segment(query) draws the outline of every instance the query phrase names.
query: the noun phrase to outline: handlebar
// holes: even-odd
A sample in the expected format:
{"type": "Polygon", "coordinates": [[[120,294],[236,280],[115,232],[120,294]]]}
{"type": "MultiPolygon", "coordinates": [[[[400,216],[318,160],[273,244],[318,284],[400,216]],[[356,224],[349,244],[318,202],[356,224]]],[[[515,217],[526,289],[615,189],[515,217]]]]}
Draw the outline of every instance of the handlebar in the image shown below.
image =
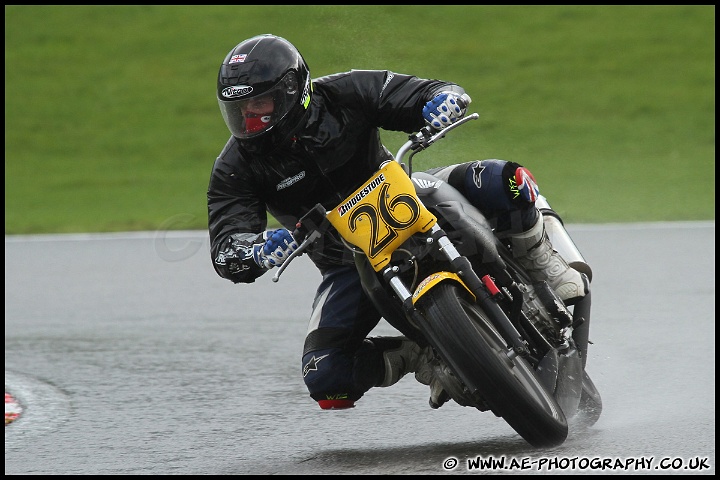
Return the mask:
{"type": "Polygon", "coordinates": [[[422,129],[417,133],[410,135],[409,140],[404,144],[400,148],[395,156],[395,161],[401,164],[406,154],[412,150],[411,158],[414,154],[427,148],[438,140],[444,137],[449,131],[458,127],[468,121],[478,119],[480,114],[474,113],[464,117],[439,131],[434,133],[426,127],[422,129]]]}

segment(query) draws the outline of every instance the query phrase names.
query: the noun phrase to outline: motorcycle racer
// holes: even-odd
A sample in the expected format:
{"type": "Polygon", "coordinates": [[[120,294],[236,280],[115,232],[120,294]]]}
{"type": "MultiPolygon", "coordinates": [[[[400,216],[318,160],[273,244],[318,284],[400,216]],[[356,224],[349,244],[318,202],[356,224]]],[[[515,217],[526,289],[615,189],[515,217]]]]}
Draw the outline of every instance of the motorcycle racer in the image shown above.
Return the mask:
{"type": "MultiPolygon", "coordinates": [[[[231,135],[214,164],[207,192],[209,232],[213,265],[218,275],[235,283],[249,283],[280,264],[298,247],[291,233],[300,217],[318,203],[330,209],[360,185],[382,163],[393,158],[380,139],[380,129],[412,133],[426,125],[437,130],[463,117],[472,99],[459,84],[382,70],[353,70],[313,79],[301,53],[286,39],[266,33],[242,41],[225,56],[218,73],[217,96],[221,114],[231,135]],[[268,231],[268,212],[283,226],[268,231]]],[[[333,230],[306,251],[323,276],[314,299],[302,356],[301,371],[310,395],[323,409],[350,408],[371,388],[390,386],[413,371],[417,380],[427,385],[432,381],[427,363],[432,352],[401,336],[367,338],[382,318],[363,291],[353,258],[333,230]]],[[[516,163],[493,159],[437,168],[429,172],[453,185],[496,224],[496,235],[508,239],[519,262],[538,279],[546,279],[568,306],[588,292],[588,281],[553,250],[534,202],[540,191],[530,171],[516,163]]]]}

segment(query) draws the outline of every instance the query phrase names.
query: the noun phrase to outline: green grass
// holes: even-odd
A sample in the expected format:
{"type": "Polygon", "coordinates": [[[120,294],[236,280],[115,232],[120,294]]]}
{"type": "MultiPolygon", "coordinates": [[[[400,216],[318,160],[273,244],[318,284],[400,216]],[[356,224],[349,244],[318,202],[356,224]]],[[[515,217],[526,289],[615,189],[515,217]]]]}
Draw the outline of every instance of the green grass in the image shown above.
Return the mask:
{"type": "MultiPolygon", "coordinates": [[[[306,57],[313,77],[351,69],[383,69],[454,81],[464,86],[474,100],[470,110],[480,113],[481,119],[450,134],[446,140],[415,159],[415,169],[475,159],[502,158],[527,165],[539,180],[542,192],[567,222],[608,222],[702,220],[715,219],[715,6],[409,6],[5,6],[5,234],[206,228],[206,190],[212,164],[229,135],[220,115],[214,93],[218,65],[232,46],[257,33],[274,33],[290,39],[306,57]]],[[[403,133],[383,132],[383,139],[394,152],[405,139],[403,133]]]]}

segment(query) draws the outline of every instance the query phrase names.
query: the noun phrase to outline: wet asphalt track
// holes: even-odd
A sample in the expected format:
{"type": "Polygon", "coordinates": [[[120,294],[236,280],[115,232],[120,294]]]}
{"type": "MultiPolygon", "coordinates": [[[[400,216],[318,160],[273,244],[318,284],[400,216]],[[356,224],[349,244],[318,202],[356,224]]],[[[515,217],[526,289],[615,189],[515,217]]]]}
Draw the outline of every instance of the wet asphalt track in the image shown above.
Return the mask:
{"type": "MultiPolygon", "coordinates": [[[[593,269],[593,311],[588,369],[603,396],[604,412],[598,424],[586,431],[574,429],[564,446],[544,451],[533,450],[499,418],[451,403],[435,411],[427,406],[427,389],[408,376],[391,388],[371,390],[351,411],[321,411],[308,396],[301,378],[299,360],[312,297],[320,277],[305,257],[300,258],[275,285],[268,275],[251,285],[235,285],[216,276],[211,266],[205,232],[5,237],[5,386],[25,407],[20,419],[5,427],[5,474],[85,475],[96,474],[376,474],[499,473],[468,468],[468,462],[479,457],[512,460],[529,468],[499,471],[513,473],[567,473],[570,462],[587,467],[571,473],[630,473],[715,474],[715,222],[586,226],[568,227],[593,269]],[[616,468],[588,468],[589,460],[601,460],[616,468]]],[[[380,324],[377,334],[394,334],[386,324],[380,324]]]]}

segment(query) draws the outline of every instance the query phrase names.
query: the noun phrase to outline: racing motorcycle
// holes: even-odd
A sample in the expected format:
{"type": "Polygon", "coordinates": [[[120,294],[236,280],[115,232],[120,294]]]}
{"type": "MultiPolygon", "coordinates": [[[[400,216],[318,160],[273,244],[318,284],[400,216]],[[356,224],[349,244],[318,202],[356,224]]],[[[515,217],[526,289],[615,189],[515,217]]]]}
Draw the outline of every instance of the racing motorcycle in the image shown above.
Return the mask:
{"type": "MultiPolygon", "coordinates": [[[[392,160],[386,162],[354,192],[330,211],[318,204],[299,220],[293,235],[299,246],[276,271],[273,279],[276,283],[290,262],[323,236],[328,229],[334,228],[352,254],[365,291],[387,322],[422,346],[432,346],[434,381],[441,386],[441,402],[452,400],[461,405],[487,411],[503,419],[533,447],[543,448],[561,445],[568,436],[570,419],[583,418],[584,425],[594,425],[602,410],[602,399],[586,371],[591,294],[568,308],[545,281],[535,282],[513,258],[511,247],[495,237],[490,222],[453,187],[424,172],[412,172],[412,157],[442,139],[449,131],[480,117],[476,112],[435,133],[426,127],[411,135],[392,160]]],[[[537,202],[553,246],[569,264],[591,278],[592,272],[546,199],[541,196],[537,202]]]]}

